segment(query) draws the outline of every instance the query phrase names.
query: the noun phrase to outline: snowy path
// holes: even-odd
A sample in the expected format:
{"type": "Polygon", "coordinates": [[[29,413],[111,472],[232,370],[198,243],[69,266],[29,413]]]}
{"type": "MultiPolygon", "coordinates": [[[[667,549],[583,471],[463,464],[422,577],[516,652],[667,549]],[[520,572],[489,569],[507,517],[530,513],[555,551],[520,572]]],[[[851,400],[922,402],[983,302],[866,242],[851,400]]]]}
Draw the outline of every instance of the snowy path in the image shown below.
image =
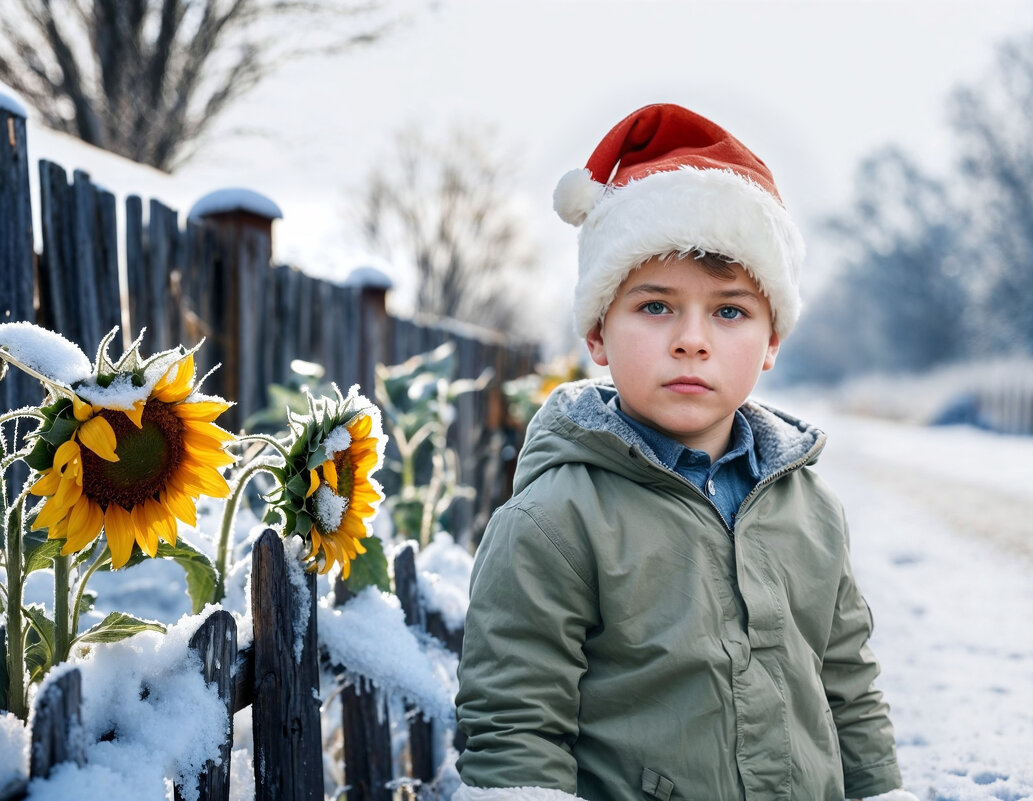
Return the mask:
{"type": "Polygon", "coordinates": [[[819,412],[809,417],[829,432],[830,442],[818,470],[842,497],[851,524],[854,566],[877,621],[873,644],[883,666],[881,685],[892,707],[905,786],[922,799],[949,801],[1033,799],[1033,438],[1004,438],[960,429],[921,429],[833,416],[819,412]]]}

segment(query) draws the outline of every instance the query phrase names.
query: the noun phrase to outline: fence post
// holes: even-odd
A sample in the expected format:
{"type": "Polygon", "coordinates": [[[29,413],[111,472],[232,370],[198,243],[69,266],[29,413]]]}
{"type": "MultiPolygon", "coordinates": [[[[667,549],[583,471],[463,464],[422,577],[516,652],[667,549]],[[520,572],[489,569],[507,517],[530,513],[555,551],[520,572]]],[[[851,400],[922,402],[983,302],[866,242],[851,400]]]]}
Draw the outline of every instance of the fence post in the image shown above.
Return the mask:
{"type": "MultiPolygon", "coordinates": [[[[26,133],[26,111],[14,99],[0,93],[0,133],[4,144],[0,146],[0,271],[0,323],[25,321],[34,322],[34,260],[26,133]]],[[[9,370],[7,375],[0,383],[0,411],[22,407],[36,401],[41,394],[35,381],[17,370],[9,370]]],[[[15,463],[8,477],[11,499],[18,493],[29,473],[22,463],[15,463]]]]}
{"type": "Polygon", "coordinates": [[[253,711],[256,801],[323,801],[323,776],[316,622],[316,583],[314,574],[306,574],[310,607],[300,615],[305,628],[300,659],[295,658],[295,626],[298,597],[288,574],[283,545],[278,534],[267,528],[256,543],[253,552],[251,601],[254,625],[254,669],[255,683],[253,711]]]}
{"type": "MultiPolygon", "coordinates": [[[[425,782],[433,781],[435,772],[433,754],[433,724],[420,711],[410,704],[406,704],[405,708],[409,726],[409,747],[412,778],[425,782]]],[[[405,617],[406,626],[422,626],[421,614],[422,608],[420,600],[415,562],[415,550],[412,544],[407,543],[399,549],[394,558],[394,573],[396,594],[400,601],[405,617]]]]}
{"type": "Polygon", "coordinates": [[[392,350],[390,321],[386,309],[386,294],[393,285],[390,278],[382,272],[373,268],[365,267],[352,271],[345,284],[359,292],[359,339],[354,345],[354,351],[361,363],[361,371],[358,378],[361,391],[369,397],[374,397],[374,384],[375,368],[377,364],[389,364],[392,350]]]}
{"type": "Polygon", "coordinates": [[[81,699],[81,675],[78,669],[70,669],[48,683],[37,699],[33,720],[30,753],[30,778],[47,778],[55,765],[65,762],[73,762],[81,767],[85,764],[85,744],[82,738],[81,699]]]}
{"type": "Polygon", "coordinates": [[[346,801],[392,801],[392,791],[387,785],[393,780],[390,733],[386,700],[379,697],[373,685],[364,677],[358,677],[347,681],[341,693],[344,746],[345,776],[347,786],[346,801]]]}
{"type": "Polygon", "coordinates": [[[227,414],[230,427],[236,427],[265,404],[267,376],[263,374],[266,350],[274,347],[265,316],[267,291],[273,279],[270,267],[272,251],[272,221],[283,216],[275,203],[258,193],[241,189],[224,189],[208,194],[196,202],[188,215],[189,219],[204,221],[216,229],[224,289],[226,320],[215,329],[226,333],[224,362],[220,377],[225,395],[238,403],[227,414]]]}
{"type": "MultiPolygon", "coordinates": [[[[234,688],[233,667],[237,655],[236,638],[236,623],[228,611],[218,610],[208,617],[189,640],[189,647],[202,659],[202,675],[206,683],[215,683],[218,695],[226,708],[228,719],[228,733],[220,748],[220,761],[207,760],[203,773],[198,777],[198,801],[228,801],[230,790],[230,755],[233,738],[234,688]]],[[[177,786],[175,790],[175,801],[183,801],[182,790],[177,786]]]]}

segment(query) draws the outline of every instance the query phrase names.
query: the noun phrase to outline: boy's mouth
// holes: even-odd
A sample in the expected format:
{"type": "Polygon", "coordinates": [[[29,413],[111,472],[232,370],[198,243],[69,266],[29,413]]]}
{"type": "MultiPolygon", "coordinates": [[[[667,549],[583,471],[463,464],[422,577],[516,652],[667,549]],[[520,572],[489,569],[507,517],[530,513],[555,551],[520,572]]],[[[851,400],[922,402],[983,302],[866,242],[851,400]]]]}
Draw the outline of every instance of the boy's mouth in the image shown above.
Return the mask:
{"type": "Polygon", "coordinates": [[[698,394],[712,390],[712,388],[708,383],[697,377],[691,376],[680,376],[665,383],[663,386],[668,389],[683,394],[698,394]]]}

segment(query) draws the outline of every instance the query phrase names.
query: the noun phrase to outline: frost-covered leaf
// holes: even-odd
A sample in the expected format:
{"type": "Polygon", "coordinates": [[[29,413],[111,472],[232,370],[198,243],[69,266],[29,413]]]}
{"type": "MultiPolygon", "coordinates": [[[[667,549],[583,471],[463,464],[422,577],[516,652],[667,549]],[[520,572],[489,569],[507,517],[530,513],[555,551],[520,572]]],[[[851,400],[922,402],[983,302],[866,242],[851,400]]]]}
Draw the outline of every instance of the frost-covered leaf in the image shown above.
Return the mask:
{"type": "MultiPolygon", "coordinates": [[[[54,559],[59,556],[65,541],[61,539],[48,540],[44,537],[26,535],[23,540],[23,546],[25,550],[25,561],[24,572],[26,576],[35,571],[52,567],[54,559]]],[[[30,532],[31,535],[39,535],[41,532],[30,532]]]]}
{"type": "Polygon", "coordinates": [[[95,625],[76,638],[75,643],[108,643],[117,642],[144,631],[155,631],[163,634],[167,631],[164,626],[156,622],[143,620],[121,612],[112,612],[99,623],[95,625]]]}

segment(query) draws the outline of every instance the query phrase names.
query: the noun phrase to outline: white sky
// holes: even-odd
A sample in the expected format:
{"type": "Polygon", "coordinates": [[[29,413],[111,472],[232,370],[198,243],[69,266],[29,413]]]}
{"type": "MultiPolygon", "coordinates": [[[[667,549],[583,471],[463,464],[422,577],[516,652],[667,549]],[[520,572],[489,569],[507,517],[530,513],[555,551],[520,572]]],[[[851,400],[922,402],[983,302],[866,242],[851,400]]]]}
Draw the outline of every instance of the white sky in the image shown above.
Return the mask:
{"type": "MultiPolygon", "coordinates": [[[[541,311],[555,314],[557,337],[569,333],[569,298],[576,271],[576,232],[551,212],[551,192],[562,173],[583,164],[604,133],[627,113],[648,102],[675,101],[717,121],[752,148],[771,166],[784,200],[809,240],[810,254],[805,268],[804,293],[827,273],[828,255],[813,234],[815,220],[843,205],[859,158],[883,144],[898,143],[935,168],[947,162],[950,140],[945,121],[945,98],[955,83],[980,79],[991,68],[994,44],[1007,35],[1033,31],[1033,4],[1016,0],[898,0],[440,0],[429,9],[412,0],[386,0],[420,7],[409,23],[380,42],[333,59],[313,58],[293,63],[239,103],[221,123],[209,147],[179,172],[172,191],[160,180],[153,191],[185,214],[193,200],[211,189],[240,185],[269,195],[285,212],[275,229],[275,256],[312,272],[343,276],[356,264],[341,223],[346,196],[360,188],[371,164],[389,157],[393,132],[411,122],[442,133],[455,120],[492,126],[516,163],[514,193],[523,199],[542,249],[550,300],[540,299],[541,311]]],[[[394,276],[402,291],[409,283],[405,275],[394,276]]],[[[106,182],[98,167],[93,178],[106,182]]]]}

